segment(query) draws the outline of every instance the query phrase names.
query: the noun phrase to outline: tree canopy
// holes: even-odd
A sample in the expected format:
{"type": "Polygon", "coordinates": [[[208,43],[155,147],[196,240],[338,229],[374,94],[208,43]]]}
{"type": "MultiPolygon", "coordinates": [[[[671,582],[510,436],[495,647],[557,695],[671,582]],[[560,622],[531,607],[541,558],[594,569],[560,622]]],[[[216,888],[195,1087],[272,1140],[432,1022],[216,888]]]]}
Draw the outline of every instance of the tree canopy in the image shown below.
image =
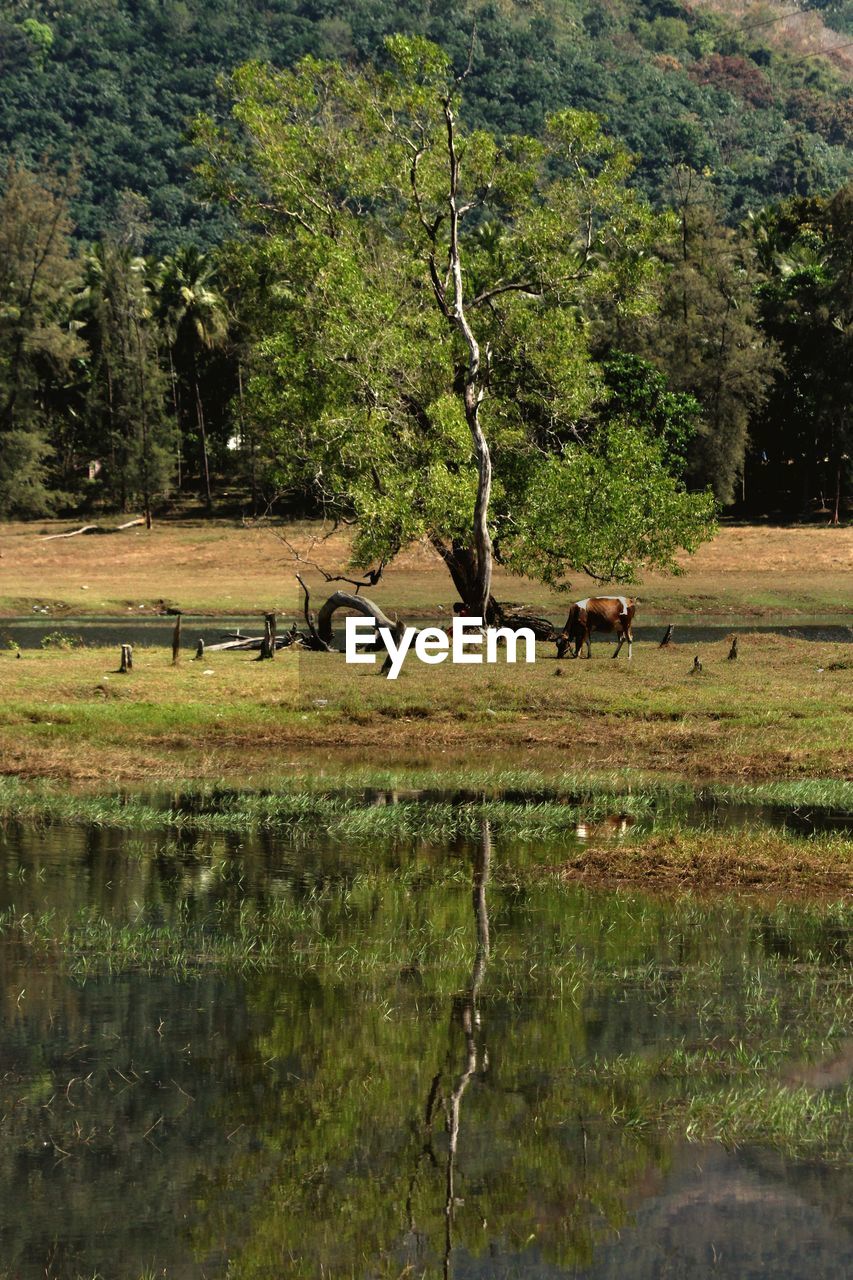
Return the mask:
{"type": "MultiPolygon", "coordinates": [[[[259,7],[253,24],[232,1],[166,3],[74,0],[60,7],[0,0],[0,147],[16,151],[0,178],[4,275],[0,283],[1,516],[188,502],[347,519],[360,512],[356,556],[379,563],[412,538],[433,538],[464,595],[479,570],[461,546],[474,508],[490,505],[482,553],[555,582],[570,563],[623,577],[670,554],[650,511],[668,492],[679,499],[666,515],[690,540],[688,512],[709,485],[722,507],[739,516],[843,518],[850,496],[846,271],[851,239],[846,86],[820,59],[791,58],[782,35],[731,23],[705,6],[565,3],[441,6],[314,6],[295,0],[259,7]],[[460,291],[448,266],[450,173],[444,100],[453,111],[458,157],[460,291]],[[402,29],[440,35],[445,55],[409,36],[379,40],[393,19],[402,29]],[[280,63],[248,62],[215,92],[214,71],[254,52],[280,63]],[[412,144],[421,128],[427,143],[417,161],[419,215],[411,179],[412,144]],[[613,484],[618,452],[631,457],[625,494],[613,484]],[[185,123],[201,104],[206,124],[190,137],[185,123]],[[28,260],[39,262],[31,297],[25,284],[28,260]]],[[[844,5],[820,9],[842,31],[844,5]]]]}
{"type": "Polygon", "coordinates": [[[571,566],[605,579],[634,577],[644,564],[673,568],[678,549],[692,549],[710,529],[713,503],[707,493],[688,494],[668,463],[668,443],[653,427],[626,415],[600,417],[595,403],[608,397],[602,373],[590,354],[590,333],[597,313],[641,314],[652,305],[659,264],[650,250],[665,226],[630,186],[631,159],[589,113],[567,110],[550,118],[543,139],[498,137],[465,124],[464,78],[456,77],[446,55],[422,38],[387,40],[392,69],[353,71],[310,58],[283,72],[249,63],[234,76],[234,129],[201,120],[195,139],[207,152],[201,175],[258,230],[254,253],[268,279],[248,403],[273,445],[281,489],[311,493],[328,517],[356,519],[355,562],[387,561],[412,540],[426,537],[443,557],[462,598],[475,605],[484,549],[472,543],[472,514],[482,497],[483,470],[472,457],[473,418],[479,417],[495,465],[488,525],[499,561],[556,585],[571,566]]]}

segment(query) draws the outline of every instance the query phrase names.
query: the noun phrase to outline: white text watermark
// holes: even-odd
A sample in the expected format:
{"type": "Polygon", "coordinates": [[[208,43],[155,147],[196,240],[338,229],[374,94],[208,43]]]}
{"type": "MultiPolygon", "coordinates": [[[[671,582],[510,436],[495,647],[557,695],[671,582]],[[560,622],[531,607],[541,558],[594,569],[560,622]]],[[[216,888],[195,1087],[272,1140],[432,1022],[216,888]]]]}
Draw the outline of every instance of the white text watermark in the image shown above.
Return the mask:
{"type": "Polygon", "coordinates": [[[506,648],[505,662],[516,663],[519,644],[523,644],[524,662],[531,663],[536,661],[534,632],[530,628],[484,627],[479,617],[457,617],[453,619],[451,633],[437,626],[420,629],[405,627],[400,635],[398,630],[378,625],[371,617],[346,617],[345,622],[345,657],[347,663],[375,664],[376,652],[360,652],[358,647],[379,641],[386,651],[389,660],[388,679],[396,679],[411,648],[419,660],[428,665],[439,664],[449,659],[455,664],[469,664],[494,663],[498,661],[498,646],[502,643],[506,648]]]}

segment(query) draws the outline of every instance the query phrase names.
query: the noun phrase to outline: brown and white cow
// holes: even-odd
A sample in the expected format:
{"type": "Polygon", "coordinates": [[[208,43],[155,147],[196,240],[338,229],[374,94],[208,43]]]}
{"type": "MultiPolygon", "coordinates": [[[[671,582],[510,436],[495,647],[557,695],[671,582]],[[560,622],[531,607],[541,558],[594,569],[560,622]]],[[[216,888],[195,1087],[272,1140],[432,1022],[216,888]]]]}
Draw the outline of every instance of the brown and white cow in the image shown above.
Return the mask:
{"type": "Polygon", "coordinates": [[[626,638],[628,642],[628,658],[632,658],[632,624],[635,613],[637,600],[622,596],[607,597],[591,597],[578,601],[571,605],[563,632],[557,638],[557,658],[563,658],[573,643],[575,647],[573,657],[577,658],[585,642],[587,651],[587,658],[591,657],[591,632],[613,633],[618,632],[618,642],[613,658],[617,657],[626,638]]]}

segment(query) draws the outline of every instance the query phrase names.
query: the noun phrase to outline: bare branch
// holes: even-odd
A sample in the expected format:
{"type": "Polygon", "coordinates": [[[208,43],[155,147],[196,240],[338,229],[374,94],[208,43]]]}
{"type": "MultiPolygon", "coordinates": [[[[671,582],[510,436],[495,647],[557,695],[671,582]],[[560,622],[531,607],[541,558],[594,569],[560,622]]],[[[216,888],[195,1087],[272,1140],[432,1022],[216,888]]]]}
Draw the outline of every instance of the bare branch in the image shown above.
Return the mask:
{"type": "Polygon", "coordinates": [[[309,607],[310,599],[310,593],[302,577],[297,572],[296,577],[304,593],[304,602],[303,611],[305,620],[310,636],[316,647],[327,652],[331,651],[331,646],[324,640],[319,635],[315,626],[314,616],[309,607]]]}
{"type": "Polygon", "coordinates": [[[502,283],[483,291],[467,305],[472,309],[490,301],[494,298],[508,292],[522,292],[538,298],[542,296],[540,292],[536,290],[535,284],[531,281],[502,283]]]}

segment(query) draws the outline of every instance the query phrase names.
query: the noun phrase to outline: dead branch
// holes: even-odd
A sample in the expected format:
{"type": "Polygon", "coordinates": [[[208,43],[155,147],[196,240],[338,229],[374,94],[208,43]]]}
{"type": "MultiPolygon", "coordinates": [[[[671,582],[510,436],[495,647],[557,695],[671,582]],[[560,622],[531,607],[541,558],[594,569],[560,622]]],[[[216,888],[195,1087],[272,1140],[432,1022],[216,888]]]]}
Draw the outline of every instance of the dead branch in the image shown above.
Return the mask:
{"type": "Polygon", "coordinates": [[[40,541],[46,541],[69,538],[83,534],[111,534],[120,532],[130,528],[146,524],[146,517],[139,517],[114,527],[110,527],[94,524],[83,526],[75,530],[41,537],[40,541]]]}
{"type": "MultiPolygon", "coordinates": [[[[334,639],[332,624],[333,615],[340,608],[348,608],[364,616],[372,617],[380,627],[386,627],[397,639],[402,634],[403,626],[399,621],[389,619],[379,607],[368,598],[337,590],[328,599],[319,612],[317,626],[319,636],[327,647],[331,647],[334,639]]],[[[381,637],[377,635],[377,640],[381,641],[381,637]]]]}
{"type": "Polygon", "coordinates": [[[297,572],[296,577],[304,593],[304,616],[312,646],[319,650],[330,651],[331,647],[330,642],[322,638],[315,627],[314,616],[310,609],[310,595],[309,590],[301,576],[297,572]]]}

